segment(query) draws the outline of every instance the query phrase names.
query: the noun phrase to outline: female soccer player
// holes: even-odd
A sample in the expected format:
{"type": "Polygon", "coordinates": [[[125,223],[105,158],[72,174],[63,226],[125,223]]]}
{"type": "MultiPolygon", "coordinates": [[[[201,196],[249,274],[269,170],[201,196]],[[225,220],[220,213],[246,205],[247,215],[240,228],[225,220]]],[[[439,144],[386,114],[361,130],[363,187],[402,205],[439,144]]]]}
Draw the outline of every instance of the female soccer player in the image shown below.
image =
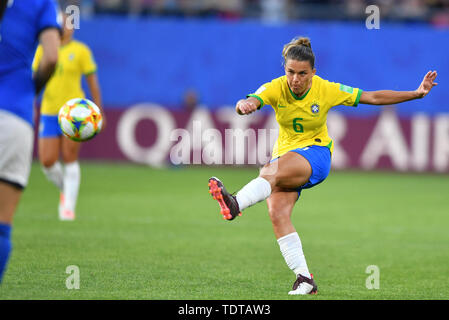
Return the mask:
{"type": "MultiPolygon", "coordinates": [[[[58,111],[69,100],[75,98],[85,98],[81,85],[81,79],[84,74],[94,102],[101,109],[104,116],[101,104],[101,94],[96,73],[97,68],[90,49],[84,44],[73,39],[74,28],[67,21],[66,14],[63,18],[63,29],[58,65],[52,77],[46,86],[42,99],[39,131],[38,152],[43,171],[48,179],[60,189],[59,216],[60,220],[75,220],[75,210],[80,182],[80,169],[78,157],[81,144],[63,136],[58,124],[58,111]],[[59,161],[60,151],[62,155],[62,159],[65,165],[64,169],[59,161]]],[[[40,46],[36,52],[33,69],[39,64],[42,54],[42,50],[40,46]]]]}
{"type": "Polygon", "coordinates": [[[54,71],[58,58],[58,48],[60,44],[59,32],[60,28],[57,19],[57,11],[55,2],[51,0],[33,0],[29,1],[3,1],[0,5],[0,137],[0,284],[12,249],[11,233],[12,229],[13,217],[20,200],[22,193],[28,182],[32,159],[34,135],[33,108],[33,101],[35,94],[39,93],[54,71]],[[37,41],[41,42],[43,49],[41,63],[32,78],[31,69],[31,61],[37,46],[37,41]],[[27,17],[26,23],[22,20],[27,17]]]}
{"type": "Polygon", "coordinates": [[[418,89],[411,91],[397,91],[385,90],[369,92],[325,80],[316,75],[315,59],[309,38],[296,38],[284,46],[283,51],[285,75],[263,85],[253,94],[248,95],[246,99],[239,100],[236,105],[236,112],[241,115],[247,115],[259,109],[266,104],[271,105],[275,111],[279,129],[279,136],[274,147],[271,161],[262,168],[258,177],[247,184],[235,196],[228,193],[220,180],[215,177],[209,178],[209,191],[218,202],[225,219],[232,220],[245,209],[267,198],[269,214],[281,252],[288,266],[296,275],[296,280],[289,294],[293,295],[316,294],[317,287],[308,269],[300,239],[291,221],[292,210],[303,189],[310,188],[324,181],[330,171],[333,146],[327,130],[326,121],[328,110],[336,105],[356,106],[360,103],[375,105],[385,105],[394,104],[425,97],[435,85],[436,71],[428,71],[418,89]]]}

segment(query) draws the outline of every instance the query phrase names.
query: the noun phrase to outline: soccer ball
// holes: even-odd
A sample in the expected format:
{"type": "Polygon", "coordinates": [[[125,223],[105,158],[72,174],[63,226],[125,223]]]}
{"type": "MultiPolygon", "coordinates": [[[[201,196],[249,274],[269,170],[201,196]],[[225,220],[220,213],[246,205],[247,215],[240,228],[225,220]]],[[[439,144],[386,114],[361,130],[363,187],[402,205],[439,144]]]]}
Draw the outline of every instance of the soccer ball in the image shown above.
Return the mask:
{"type": "Polygon", "coordinates": [[[102,123],[102,115],[98,106],[93,102],[87,99],[76,98],[70,100],[63,105],[60,110],[58,116],[58,123],[64,135],[72,140],[79,142],[86,141],[92,138],[101,131],[102,123]]]}

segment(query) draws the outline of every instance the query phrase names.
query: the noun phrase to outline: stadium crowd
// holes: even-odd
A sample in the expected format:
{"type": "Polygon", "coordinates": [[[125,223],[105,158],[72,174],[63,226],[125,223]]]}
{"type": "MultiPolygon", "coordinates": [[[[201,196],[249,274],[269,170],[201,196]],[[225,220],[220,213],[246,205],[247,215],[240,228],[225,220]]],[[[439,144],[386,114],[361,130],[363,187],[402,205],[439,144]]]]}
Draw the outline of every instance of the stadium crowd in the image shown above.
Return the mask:
{"type": "Polygon", "coordinates": [[[358,20],[366,18],[365,8],[373,3],[380,8],[381,18],[385,20],[428,22],[439,25],[449,26],[449,0],[376,0],[372,1],[364,0],[71,0],[71,4],[79,4],[84,15],[99,14],[124,14],[134,16],[144,16],[148,15],[156,16],[199,17],[215,17],[225,19],[258,18],[273,22],[308,19],[333,20],[358,20]]]}

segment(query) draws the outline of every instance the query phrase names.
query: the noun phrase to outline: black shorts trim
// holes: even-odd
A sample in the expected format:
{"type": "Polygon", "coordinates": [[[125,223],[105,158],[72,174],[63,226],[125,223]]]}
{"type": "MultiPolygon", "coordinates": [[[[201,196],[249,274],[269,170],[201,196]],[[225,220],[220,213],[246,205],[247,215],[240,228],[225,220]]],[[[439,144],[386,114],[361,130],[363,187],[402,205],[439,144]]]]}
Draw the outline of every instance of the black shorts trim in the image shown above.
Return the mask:
{"type": "Polygon", "coordinates": [[[0,182],[2,182],[10,185],[19,190],[24,190],[25,188],[26,187],[16,182],[11,181],[0,177],[0,182]]]}

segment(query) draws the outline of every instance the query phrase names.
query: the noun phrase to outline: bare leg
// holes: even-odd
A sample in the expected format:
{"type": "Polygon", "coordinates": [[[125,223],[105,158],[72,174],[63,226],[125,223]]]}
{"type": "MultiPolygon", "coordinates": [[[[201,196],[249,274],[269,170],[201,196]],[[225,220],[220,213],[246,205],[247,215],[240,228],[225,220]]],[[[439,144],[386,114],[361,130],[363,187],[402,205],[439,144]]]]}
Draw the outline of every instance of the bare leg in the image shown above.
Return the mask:
{"type": "Polygon", "coordinates": [[[288,152],[277,160],[263,167],[259,176],[267,180],[271,184],[272,190],[276,187],[293,189],[303,185],[308,182],[312,173],[312,169],[310,163],[301,155],[295,152],[288,152]]]}
{"type": "Polygon", "coordinates": [[[63,162],[67,164],[78,160],[80,147],[81,147],[81,143],[71,140],[63,136],[62,141],[62,156],[63,162]]]}
{"type": "Polygon", "coordinates": [[[295,229],[291,221],[291,216],[294,205],[297,201],[298,195],[297,191],[279,188],[275,188],[270,196],[267,200],[270,218],[272,222],[274,232],[282,254],[287,265],[295,274],[297,278],[293,289],[289,294],[305,294],[316,290],[316,286],[311,278],[303,251],[302,244],[298,234],[295,229]],[[306,284],[301,284],[301,288],[297,289],[301,282],[306,282],[306,284]]]}
{"type": "Polygon", "coordinates": [[[39,160],[43,167],[48,168],[52,167],[56,162],[59,158],[61,139],[60,137],[51,137],[49,138],[39,138],[38,145],[39,160]]]}
{"type": "Polygon", "coordinates": [[[58,161],[59,157],[61,138],[59,137],[52,137],[48,138],[39,138],[38,145],[39,160],[42,166],[42,169],[48,180],[55,184],[62,192],[63,186],[63,170],[60,162],[58,161]]]}
{"type": "Polygon", "coordinates": [[[288,234],[296,232],[296,231],[291,221],[291,216],[293,208],[297,200],[298,196],[298,192],[296,191],[289,190],[276,187],[270,196],[267,200],[267,204],[270,217],[273,227],[273,229],[276,239],[278,239],[288,234]]]}
{"type": "Polygon", "coordinates": [[[252,180],[237,193],[236,197],[240,210],[243,210],[263,200],[267,199],[276,188],[293,189],[301,186],[308,182],[312,173],[312,170],[310,164],[303,156],[293,152],[288,152],[277,160],[266,165],[262,168],[258,178],[252,180]]]}
{"type": "Polygon", "coordinates": [[[13,220],[13,216],[19,202],[22,192],[23,191],[9,184],[0,181],[0,223],[7,224],[11,225],[13,220]]]}

